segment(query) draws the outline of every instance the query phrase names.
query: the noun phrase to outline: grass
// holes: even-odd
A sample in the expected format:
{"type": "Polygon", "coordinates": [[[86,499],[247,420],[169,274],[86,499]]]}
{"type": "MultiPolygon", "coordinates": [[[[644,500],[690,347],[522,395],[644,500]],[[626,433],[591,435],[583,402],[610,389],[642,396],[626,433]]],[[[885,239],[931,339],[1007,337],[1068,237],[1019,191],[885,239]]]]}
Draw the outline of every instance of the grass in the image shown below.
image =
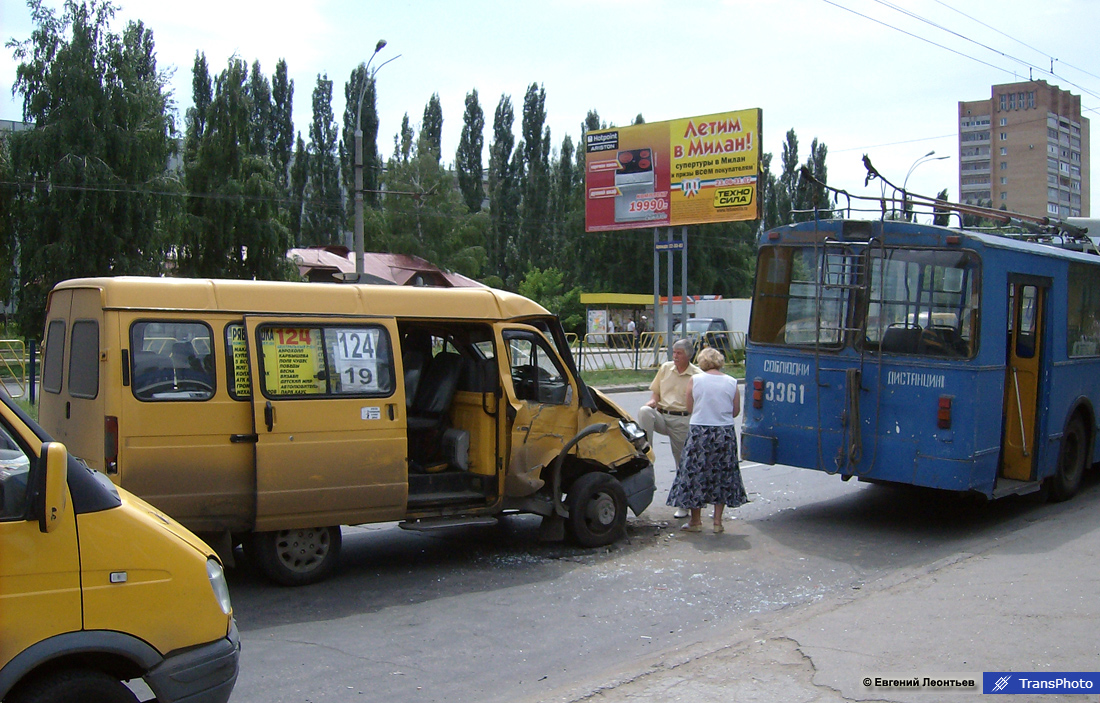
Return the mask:
{"type": "Polygon", "coordinates": [[[27,398],[14,398],[15,403],[33,419],[37,422],[38,418],[38,405],[32,405],[27,398]]]}
{"type": "MultiPolygon", "coordinates": [[[[655,369],[642,369],[638,371],[627,369],[601,369],[584,371],[581,375],[586,384],[595,387],[630,385],[638,385],[647,386],[652,381],[656,371],[655,369]]],[[[743,365],[728,364],[722,369],[728,374],[739,379],[744,378],[745,371],[743,365]]]]}

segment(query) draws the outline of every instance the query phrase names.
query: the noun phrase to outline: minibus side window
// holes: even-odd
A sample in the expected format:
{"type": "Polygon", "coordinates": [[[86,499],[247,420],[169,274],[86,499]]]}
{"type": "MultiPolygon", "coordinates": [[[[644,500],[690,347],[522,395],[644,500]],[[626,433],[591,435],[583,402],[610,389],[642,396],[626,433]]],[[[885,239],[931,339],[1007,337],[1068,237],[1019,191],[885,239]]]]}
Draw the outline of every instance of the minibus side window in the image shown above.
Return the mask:
{"type": "Polygon", "coordinates": [[[0,520],[23,519],[26,513],[26,498],[30,461],[26,453],[12,437],[4,426],[0,426],[0,520]]]}
{"type": "Polygon", "coordinates": [[[64,320],[54,320],[49,323],[46,337],[45,354],[43,364],[43,370],[42,383],[43,389],[50,393],[57,394],[61,392],[64,354],[65,324],[64,320]]]}
{"type": "Polygon", "coordinates": [[[204,401],[214,396],[216,382],[213,356],[212,333],[210,327],[202,322],[167,320],[146,320],[133,323],[131,333],[132,392],[139,401],[204,401]]]}
{"type": "Polygon", "coordinates": [[[383,327],[375,325],[329,327],[294,327],[261,325],[258,330],[262,371],[260,375],[264,396],[273,398],[328,395],[387,396],[394,392],[393,356],[389,336],[383,327]]]}
{"type": "Polygon", "coordinates": [[[74,323],[71,331],[69,373],[69,393],[72,397],[93,399],[98,395],[99,375],[99,336],[98,323],[93,320],[82,320],[74,323]]]}

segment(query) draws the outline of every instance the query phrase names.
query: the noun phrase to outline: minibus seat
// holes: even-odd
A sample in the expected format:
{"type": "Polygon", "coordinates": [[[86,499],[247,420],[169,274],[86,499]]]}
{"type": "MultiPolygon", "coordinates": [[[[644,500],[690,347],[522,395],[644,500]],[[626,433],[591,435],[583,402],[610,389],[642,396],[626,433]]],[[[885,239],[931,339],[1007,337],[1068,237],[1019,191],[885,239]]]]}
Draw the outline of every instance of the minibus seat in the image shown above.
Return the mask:
{"type": "Polygon", "coordinates": [[[462,356],[452,352],[442,352],[432,359],[421,376],[414,401],[407,418],[410,458],[415,462],[428,462],[439,456],[442,449],[442,441],[447,421],[447,413],[453,400],[463,368],[462,356]]]}
{"type": "Polygon", "coordinates": [[[425,367],[432,357],[431,351],[432,345],[431,336],[419,330],[414,330],[407,333],[402,341],[402,363],[404,376],[406,407],[410,415],[419,387],[419,383],[425,367]]]}
{"type": "Polygon", "coordinates": [[[454,397],[463,367],[462,356],[452,352],[442,352],[434,357],[428,364],[420,379],[408,420],[410,430],[427,430],[441,426],[454,397]]]}

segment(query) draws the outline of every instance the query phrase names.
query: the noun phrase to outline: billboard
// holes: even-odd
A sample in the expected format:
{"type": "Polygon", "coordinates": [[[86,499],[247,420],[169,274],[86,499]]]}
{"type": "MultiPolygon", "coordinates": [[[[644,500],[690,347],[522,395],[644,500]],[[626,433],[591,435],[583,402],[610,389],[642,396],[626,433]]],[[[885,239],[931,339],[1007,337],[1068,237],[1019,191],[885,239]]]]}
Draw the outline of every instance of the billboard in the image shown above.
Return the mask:
{"type": "Polygon", "coordinates": [[[599,231],[759,219],[758,187],[762,114],[759,108],[589,132],[585,136],[585,231],[599,231]]]}

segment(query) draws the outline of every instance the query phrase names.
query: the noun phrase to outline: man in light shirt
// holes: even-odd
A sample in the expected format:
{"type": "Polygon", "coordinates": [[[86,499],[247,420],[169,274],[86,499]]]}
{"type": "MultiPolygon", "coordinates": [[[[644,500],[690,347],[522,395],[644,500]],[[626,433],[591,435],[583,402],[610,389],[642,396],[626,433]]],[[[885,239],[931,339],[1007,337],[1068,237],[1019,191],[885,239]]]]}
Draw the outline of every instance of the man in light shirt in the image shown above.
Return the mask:
{"type": "MultiPolygon", "coordinates": [[[[690,361],[693,350],[693,344],[684,338],[673,343],[673,361],[662,363],[650,386],[652,396],[639,410],[637,420],[652,441],[654,432],[668,435],[676,466],[679,471],[682,450],[690,429],[690,413],[687,408],[686,395],[690,377],[702,371],[690,361]]],[[[686,517],[686,511],[677,510],[676,517],[686,517]]]]}

